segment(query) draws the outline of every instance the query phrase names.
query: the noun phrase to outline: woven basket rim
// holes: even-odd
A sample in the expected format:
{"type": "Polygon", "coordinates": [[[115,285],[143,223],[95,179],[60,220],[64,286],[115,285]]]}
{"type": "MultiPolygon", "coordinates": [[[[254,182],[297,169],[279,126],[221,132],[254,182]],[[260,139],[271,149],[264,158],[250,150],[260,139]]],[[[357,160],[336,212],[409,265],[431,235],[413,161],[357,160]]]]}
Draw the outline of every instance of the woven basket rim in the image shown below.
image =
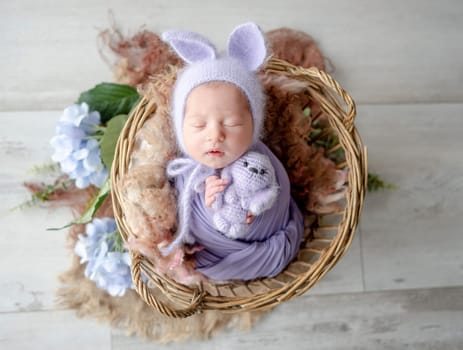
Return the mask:
{"type": "MultiPolygon", "coordinates": [[[[181,284],[165,276],[158,275],[150,261],[137,252],[132,252],[132,274],[136,290],[145,301],[156,310],[166,315],[174,317],[186,317],[204,310],[217,310],[230,313],[269,309],[283,302],[304,293],[325,275],[345,253],[352,241],[363,204],[367,180],[367,154],[354,123],[356,112],[355,104],[350,95],[328,74],[313,67],[308,69],[295,66],[282,60],[271,57],[264,70],[269,73],[283,75],[307,83],[307,91],[319,102],[322,109],[328,116],[329,123],[333,131],[337,133],[340,145],[344,151],[346,161],[338,166],[348,168],[348,189],[345,199],[345,205],[340,223],[334,228],[336,234],[328,247],[320,251],[319,257],[305,272],[301,273],[288,282],[280,282],[276,279],[260,279],[247,282],[232,282],[232,286],[243,286],[249,290],[251,294],[246,296],[233,295],[233,290],[230,286],[231,296],[220,295],[216,296],[208,292],[203,284],[193,287],[181,284]],[[167,305],[156,298],[141,277],[142,273],[149,276],[151,284],[161,291],[175,306],[167,305]],[[253,294],[251,286],[253,282],[263,283],[267,280],[281,284],[279,288],[270,288],[267,293],[253,294]],[[343,104],[348,108],[343,108],[343,104]]],[[[111,190],[113,206],[116,222],[125,241],[131,229],[127,225],[121,205],[121,196],[117,184],[127,171],[130,157],[134,144],[136,133],[156,111],[156,105],[144,96],[131,114],[119,138],[111,171],[111,190]]]]}

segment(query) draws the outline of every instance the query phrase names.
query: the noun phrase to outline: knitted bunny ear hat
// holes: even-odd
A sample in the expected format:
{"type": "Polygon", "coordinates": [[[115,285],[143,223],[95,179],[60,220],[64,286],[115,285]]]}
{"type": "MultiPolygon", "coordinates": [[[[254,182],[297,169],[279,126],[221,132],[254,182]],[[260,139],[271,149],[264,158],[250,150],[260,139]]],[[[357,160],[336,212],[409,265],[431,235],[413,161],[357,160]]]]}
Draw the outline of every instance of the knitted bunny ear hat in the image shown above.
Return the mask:
{"type": "Polygon", "coordinates": [[[179,74],[174,89],[172,100],[172,112],[178,145],[183,152],[187,153],[183,141],[183,121],[186,101],[191,91],[199,85],[210,82],[225,82],[233,84],[241,90],[247,98],[249,103],[253,120],[253,142],[258,141],[262,130],[265,100],[262,86],[257,76],[256,72],[266,59],[267,53],[264,36],[258,26],[253,23],[245,23],[235,28],[230,35],[228,41],[228,48],[226,54],[219,56],[215,47],[204,37],[196,33],[185,31],[170,31],[163,33],[162,37],[188,65],[179,74]]]}

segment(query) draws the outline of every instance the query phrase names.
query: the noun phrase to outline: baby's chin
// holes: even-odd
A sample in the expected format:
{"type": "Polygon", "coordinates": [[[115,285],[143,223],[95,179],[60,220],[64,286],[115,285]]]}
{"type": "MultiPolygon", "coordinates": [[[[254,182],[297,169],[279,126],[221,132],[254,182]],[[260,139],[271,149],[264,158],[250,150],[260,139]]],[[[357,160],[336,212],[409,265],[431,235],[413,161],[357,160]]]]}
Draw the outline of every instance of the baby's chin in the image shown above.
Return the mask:
{"type": "Polygon", "coordinates": [[[225,152],[212,152],[204,154],[200,157],[194,158],[193,159],[201,164],[213,169],[221,169],[229,165],[235,161],[240,157],[238,156],[229,154],[225,152]]]}

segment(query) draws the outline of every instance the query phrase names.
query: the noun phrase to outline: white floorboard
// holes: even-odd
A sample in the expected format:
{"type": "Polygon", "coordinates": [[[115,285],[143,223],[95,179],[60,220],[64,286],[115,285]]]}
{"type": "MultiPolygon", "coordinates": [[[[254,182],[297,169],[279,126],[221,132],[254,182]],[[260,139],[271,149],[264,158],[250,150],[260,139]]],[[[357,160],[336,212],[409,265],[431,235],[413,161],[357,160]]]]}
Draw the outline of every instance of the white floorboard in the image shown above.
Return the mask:
{"type": "Polygon", "coordinates": [[[50,350],[58,349],[81,350],[111,350],[111,345],[110,330],[108,325],[99,324],[92,320],[86,319],[79,319],[74,315],[74,311],[46,311],[40,312],[0,313],[0,347],[5,350],[50,350]]]}
{"type": "MultiPolygon", "coordinates": [[[[0,263],[1,267],[0,272],[0,312],[23,311],[34,311],[55,309],[55,292],[59,285],[57,276],[71,266],[71,251],[65,246],[66,231],[47,231],[46,228],[65,224],[71,219],[70,213],[65,209],[49,211],[35,208],[12,213],[8,212],[0,218],[0,228],[1,232],[0,245],[0,263]]],[[[20,198],[17,196],[7,196],[1,195],[0,200],[9,203],[20,198]]]]}
{"type": "MultiPolygon", "coordinates": [[[[246,333],[233,332],[223,333],[206,342],[195,341],[183,343],[172,343],[164,348],[179,350],[193,349],[212,350],[278,349],[336,350],[406,349],[425,350],[458,350],[463,348],[463,304],[462,300],[463,287],[422,290],[396,291],[303,297],[285,304],[269,314],[250,332],[246,333]]],[[[146,350],[154,348],[153,344],[134,337],[128,337],[117,331],[113,331],[112,342],[114,350],[146,350]]]]}
{"type": "Polygon", "coordinates": [[[181,0],[165,1],[139,0],[128,4],[123,0],[97,0],[39,1],[23,0],[19,1],[1,1],[0,6],[0,66],[3,70],[0,85],[0,110],[37,109],[58,109],[74,101],[81,91],[89,89],[99,82],[112,80],[110,69],[103,63],[96,46],[96,38],[99,31],[110,26],[108,10],[112,9],[125,34],[134,34],[141,26],[157,32],[172,29],[193,30],[207,35],[215,44],[224,50],[229,32],[238,24],[251,20],[257,22],[266,30],[287,26],[310,33],[319,43],[324,53],[337,69],[334,75],[360,103],[432,102],[461,102],[463,98],[461,83],[463,76],[463,47],[459,44],[463,27],[463,3],[459,0],[424,1],[414,0],[368,1],[278,0],[260,0],[250,2],[246,0],[198,1],[181,0]]]}
{"type": "Polygon", "coordinates": [[[70,266],[71,252],[65,246],[66,231],[46,231],[51,227],[61,227],[72,219],[70,211],[64,208],[50,210],[43,208],[30,208],[22,210],[12,210],[31,197],[21,184],[25,180],[34,179],[34,175],[28,171],[35,165],[40,165],[50,160],[51,149],[47,142],[54,133],[54,126],[60,112],[14,112],[0,113],[0,122],[3,126],[0,130],[0,163],[4,166],[0,167],[0,252],[0,312],[49,310],[55,308],[55,298],[54,293],[58,286],[57,276],[70,266]]]}
{"type": "Polygon", "coordinates": [[[463,104],[453,105],[432,105],[360,106],[358,124],[369,151],[370,171],[379,173],[383,178],[397,186],[397,189],[385,191],[368,195],[361,221],[361,230],[366,290],[414,288],[463,285],[463,240],[461,236],[463,224],[463,140],[460,135],[463,128],[463,104]]]}
{"type": "Polygon", "coordinates": [[[364,285],[362,267],[362,260],[359,233],[358,231],[351,245],[345,255],[333,268],[326,276],[307,292],[312,295],[349,293],[360,292],[364,292],[364,285]]]}

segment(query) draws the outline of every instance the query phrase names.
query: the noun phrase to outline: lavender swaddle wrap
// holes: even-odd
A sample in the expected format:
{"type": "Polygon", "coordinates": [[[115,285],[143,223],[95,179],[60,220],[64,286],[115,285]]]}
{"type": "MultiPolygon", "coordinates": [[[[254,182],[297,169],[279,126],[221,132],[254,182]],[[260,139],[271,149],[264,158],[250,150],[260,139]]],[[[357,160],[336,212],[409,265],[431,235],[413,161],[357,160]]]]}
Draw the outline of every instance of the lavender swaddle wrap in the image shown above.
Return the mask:
{"type": "MultiPolygon", "coordinates": [[[[282,271],[285,267],[297,254],[303,236],[303,217],[290,195],[290,184],[286,171],[281,163],[269,149],[263,143],[258,142],[250,149],[266,154],[272,161],[280,188],[280,193],[275,205],[271,208],[255,218],[246,237],[246,240],[236,240],[228,238],[215,229],[212,219],[213,210],[205,206],[204,193],[194,193],[191,202],[191,208],[189,224],[189,237],[205,249],[195,253],[196,269],[211,279],[220,280],[238,279],[247,280],[262,277],[273,277],[282,271]]],[[[181,194],[184,190],[184,186],[188,178],[188,173],[176,177],[175,181],[176,187],[181,194]]]]}

